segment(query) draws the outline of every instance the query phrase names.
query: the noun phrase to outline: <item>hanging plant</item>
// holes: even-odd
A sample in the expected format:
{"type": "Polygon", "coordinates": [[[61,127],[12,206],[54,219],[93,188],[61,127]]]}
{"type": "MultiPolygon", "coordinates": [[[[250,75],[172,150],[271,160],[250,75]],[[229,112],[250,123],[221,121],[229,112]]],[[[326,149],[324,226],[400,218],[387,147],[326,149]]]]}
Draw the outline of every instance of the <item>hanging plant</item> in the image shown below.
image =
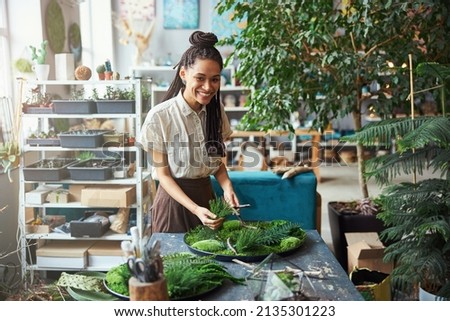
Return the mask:
{"type": "Polygon", "coordinates": [[[65,40],[65,26],[64,17],[61,8],[56,0],[52,0],[49,4],[47,8],[46,15],[46,30],[50,48],[55,52],[53,53],[59,53],[63,52],[65,40]]]}

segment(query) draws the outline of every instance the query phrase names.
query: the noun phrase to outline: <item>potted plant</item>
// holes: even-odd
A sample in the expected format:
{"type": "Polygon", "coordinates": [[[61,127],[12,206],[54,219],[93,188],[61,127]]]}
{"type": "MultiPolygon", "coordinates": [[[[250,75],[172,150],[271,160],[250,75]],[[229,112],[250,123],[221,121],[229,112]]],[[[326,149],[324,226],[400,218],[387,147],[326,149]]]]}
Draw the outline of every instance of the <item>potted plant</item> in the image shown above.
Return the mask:
{"type": "MultiPolygon", "coordinates": [[[[133,88],[130,89],[111,86],[106,86],[106,91],[102,99],[96,99],[98,113],[106,113],[104,114],[113,113],[135,113],[135,92],[133,88]]],[[[97,92],[94,96],[98,96],[97,92]]]]}
{"type": "Polygon", "coordinates": [[[7,173],[9,181],[12,182],[11,173],[12,169],[18,166],[20,160],[20,156],[21,152],[18,143],[14,142],[7,142],[3,143],[0,143],[0,154],[1,164],[4,173],[7,173]]]}
{"type": "MultiPolygon", "coordinates": [[[[350,114],[354,122],[354,128],[357,132],[368,121],[368,105],[373,104],[383,119],[393,117],[395,108],[403,110],[409,87],[409,76],[402,67],[411,53],[416,61],[436,61],[445,62],[448,58],[447,36],[450,30],[450,25],[446,23],[447,7],[444,0],[425,5],[418,1],[409,1],[405,3],[354,1],[345,5],[327,0],[286,2],[274,4],[256,1],[243,3],[238,0],[225,0],[218,3],[216,9],[221,14],[225,15],[232,11],[232,22],[248,22],[239,32],[223,40],[222,44],[235,46],[229,61],[234,58],[238,64],[236,76],[243,85],[254,88],[246,100],[250,111],[241,119],[242,128],[283,129],[293,130],[291,115],[300,109],[313,119],[312,128],[322,131],[330,127],[331,120],[350,114]],[[372,87],[372,91],[365,90],[372,87]]],[[[362,199],[369,198],[364,157],[366,147],[357,142],[358,174],[362,199]]]]}
{"type": "Polygon", "coordinates": [[[98,73],[99,80],[105,80],[105,76],[106,68],[104,64],[101,64],[97,66],[96,69],[97,75],[98,73]]]}
{"type": "Polygon", "coordinates": [[[52,107],[52,96],[47,93],[43,94],[41,91],[41,87],[37,86],[36,88],[31,88],[26,101],[22,105],[22,110],[24,113],[37,114],[47,114],[53,112],[52,107]]]}
{"type": "Polygon", "coordinates": [[[385,223],[386,228],[381,234],[382,239],[389,243],[385,251],[385,260],[395,262],[395,266],[392,275],[392,280],[399,289],[406,291],[421,289],[419,293],[428,292],[450,300],[450,183],[449,166],[450,144],[450,120],[446,112],[447,105],[448,83],[450,79],[450,66],[434,63],[420,63],[417,68],[417,73],[424,78],[429,78],[435,88],[440,88],[439,99],[442,111],[441,115],[415,117],[412,107],[412,117],[387,120],[375,125],[366,126],[352,138],[364,144],[374,144],[374,136],[388,143],[395,140],[398,152],[391,155],[381,156],[367,161],[367,176],[372,177],[384,188],[380,196],[381,211],[377,216],[385,223]],[[417,175],[430,168],[438,175],[434,178],[418,180],[417,175]],[[401,173],[411,175],[411,182],[391,183],[401,173]],[[436,87],[436,78],[440,82],[436,87]]]}
{"type": "Polygon", "coordinates": [[[42,41],[39,48],[37,48],[34,46],[30,45],[29,47],[31,51],[31,58],[35,63],[32,67],[33,71],[34,71],[38,81],[44,81],[48,79],[50,69],[50,65],[46,64],[46,60],[47,52],[48,40],[43,40],[45,41],[42,41]]]}

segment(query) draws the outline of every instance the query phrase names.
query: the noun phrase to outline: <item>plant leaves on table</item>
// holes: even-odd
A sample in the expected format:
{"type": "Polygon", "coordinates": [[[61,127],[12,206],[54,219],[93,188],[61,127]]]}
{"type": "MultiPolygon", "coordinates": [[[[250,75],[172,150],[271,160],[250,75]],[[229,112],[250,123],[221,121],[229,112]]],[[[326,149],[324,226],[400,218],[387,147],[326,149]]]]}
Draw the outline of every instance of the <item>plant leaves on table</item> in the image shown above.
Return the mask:
{"type": "MultiPolygon", "coordinates": [[[[195,300],[221,286],[226,279],[237,284],[244,284],[244,278],[237,278],[230,274],[224,266],[218,263],[211,257],[202,257],[196,256],[188,252],[179,252],[163,256],[164,273],[167,283],[168,291],[170,300],[195,300]]],[[[113,293],[121,295],[121,298],[128,299],[128,288],[124,288],[123,284],[128,284],[128,279],[132,275],[121,273],[122,267],[126,267],[126,263],[110,269],[107,273],[106,280],[115,280],[110,284],[105,281],[107,290],[113,293]]]]}
{"type": "Polygon", "coordinates": [[[192,252],[201,255],[214,255],[216,260],[226,261],[230,261],[234,258],[246,261],[256,261],[264,258],[271,253],[282,254],[286,254],[300,247],[306,241],[306,232],[296,223],[285,220],[259,221],[249,221],[244,225],[237,220],[229,220],[224,222],[221,228],[217,230],[213,230],[201,225],[193,229],[185,234],[184,241],[192,252]]]}

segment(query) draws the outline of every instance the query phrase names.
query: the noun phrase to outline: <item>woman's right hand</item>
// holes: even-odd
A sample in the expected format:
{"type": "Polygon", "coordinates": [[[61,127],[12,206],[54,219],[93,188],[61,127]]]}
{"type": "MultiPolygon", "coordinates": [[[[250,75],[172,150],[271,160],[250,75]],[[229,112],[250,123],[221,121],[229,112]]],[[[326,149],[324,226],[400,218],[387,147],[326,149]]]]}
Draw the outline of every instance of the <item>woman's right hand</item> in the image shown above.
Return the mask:
{"type": "Polygon", "coordinates": [[[223,218],[218,219],[216,215],[204,207],[197,207],[194,214],[201,220],[202,224],[214,230],[220,228],[224,220],[223,218]]]}

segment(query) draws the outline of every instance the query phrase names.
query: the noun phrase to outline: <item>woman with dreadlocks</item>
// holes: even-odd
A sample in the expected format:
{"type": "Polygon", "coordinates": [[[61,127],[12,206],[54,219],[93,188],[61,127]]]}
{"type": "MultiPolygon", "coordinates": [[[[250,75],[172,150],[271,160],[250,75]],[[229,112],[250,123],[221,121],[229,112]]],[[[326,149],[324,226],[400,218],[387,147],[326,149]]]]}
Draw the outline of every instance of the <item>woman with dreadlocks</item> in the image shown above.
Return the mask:
{"type": "Polygon", "coordinates": [[[232,206],[238,206],[239,202],[222,159],[226,153],[224,142],[232,132],[220,98],[221,72],[223,68],[223,60],[215,45],[219,39],[212,33],[196,31],[190,36],[191,47],[186,50],[176,66],[176,74],[163,101],[150,110],[142,127],[141,142],[142,146],[148,153],[152,170],[153,178],[158,180],[159,184],[152,208],[151,232],[185,232],[201,224],[216,230],[224,222],[209,210],[209,201],[215,197],[209,175],[214,175],[224,192],[224,199],[232,206]]]}

